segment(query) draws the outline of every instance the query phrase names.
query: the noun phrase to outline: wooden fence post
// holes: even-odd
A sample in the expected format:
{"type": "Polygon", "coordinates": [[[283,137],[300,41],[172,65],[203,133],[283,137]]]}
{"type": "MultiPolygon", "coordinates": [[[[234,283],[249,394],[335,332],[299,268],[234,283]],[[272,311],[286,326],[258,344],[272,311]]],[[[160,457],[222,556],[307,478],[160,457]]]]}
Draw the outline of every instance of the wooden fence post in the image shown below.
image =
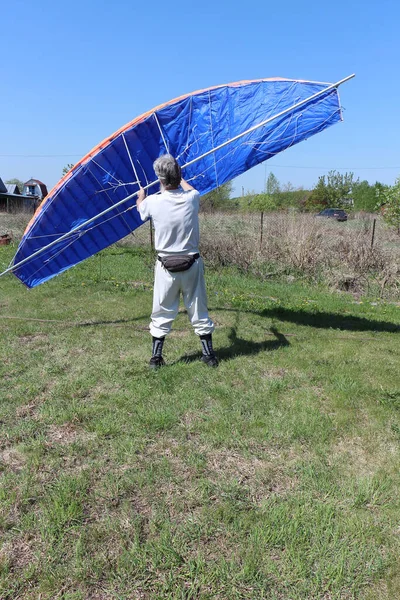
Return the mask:
{"type": "Polygon", "coordinates": [[[153,233],[153,229],[152,220],[150,217],[149,221],[150,225],[150,241],[151,249],[154,250],[153,233]]]}
{"type": "Polygon", "coordinates": [[[373,248],[374,242],[375,232],[376,222],[376,218],[374,218],[373,223],[372,233],[371,242],[371,249],[373,248]]]}

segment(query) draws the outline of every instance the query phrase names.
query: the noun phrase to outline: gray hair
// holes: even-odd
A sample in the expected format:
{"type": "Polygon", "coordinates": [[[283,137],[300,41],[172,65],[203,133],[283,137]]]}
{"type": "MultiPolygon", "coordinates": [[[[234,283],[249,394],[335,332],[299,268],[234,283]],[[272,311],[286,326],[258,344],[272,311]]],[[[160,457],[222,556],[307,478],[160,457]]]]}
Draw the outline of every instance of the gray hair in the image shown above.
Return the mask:
{"type": "Polygon", "coordinates": [[[171,154],[166,154],[161,156],[153,163],[153,167],[156,175],[166,189],[173,188],[177,188],[181,181],[181,169],[175,158],[171,154]]]}

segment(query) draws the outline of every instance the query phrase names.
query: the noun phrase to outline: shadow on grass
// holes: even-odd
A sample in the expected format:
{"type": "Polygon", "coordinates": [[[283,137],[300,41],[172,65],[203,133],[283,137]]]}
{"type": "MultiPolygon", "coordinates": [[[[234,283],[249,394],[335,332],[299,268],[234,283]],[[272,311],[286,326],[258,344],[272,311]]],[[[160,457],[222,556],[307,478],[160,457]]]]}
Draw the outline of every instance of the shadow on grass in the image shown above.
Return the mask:
{"type": "MultiPolygon", "coordinates": [[[[277,350],[278,348],[290,345],[286,337],[273,327],[269,330],[275,335],[275,339],[261,342],[255,342],[238,337],[236,327],[232,327],[230,332],[228,335],[230,342],[229,346],[218,348],[217,353],[218,359],[221,361],[226,361],[239,356],[246,356],[258,354],[260,352],[277,350]]],[[[198,353],[183,356],[174,363],[189,363],[199,361],[202,355],[201,352],[196,352],[198,353]]]]}
{"type": "Polygon", "coordinates": [[[210,313],[214,311],[244,313],[249,313],[272,319],[294,323],[298,325],[307,326],[316,328],[335,329],[354,331],[400,332],[400,325],[394,323],[369,319],[367,318],[350,315],[343,315],[326,312],[321,312],[313,313],[301,310],[294,310],[280,307],[278,308],[270,308],[259,311],[255,310],[230,308],[223,308],[215,307],[210,309],[210,313]]]}
{"type": "MultiPolygon", "coordinates": [[[[365,331],[399,333],[400,325],[393,323],[349,315],[341,315],[336,313],[322,312],[313,313],[302,310],[295,310],[284,308],[270,308],[259,311],[254,310],[223,307],[212,307],[209,312],[236,312],[236,325],[232,327],[228,335],[230,344],[226,347],[218,348],[217,355],[220,361],[227,361],[239,356],[255,355],[261,352],[278,350],[278,348],[290,345],[286,337],[274,327],[269,328],[275,339],[257,342],[238,337],[237,332],[238,323],[241,314],[254,314],[264,318],[273,319],[278,319],[283,322],[290,322],[298,325],[324,329],[335,329],[349,331],[365,331]]],[[[112,324],[122,326],[144,319],[144,316],[118,320],[90,322],[80,324],[81,327],[87,327],[112,324]]],[[[183,363],[192,363],[201,359],[201,351],[181,357],[172,364],[183,363]]],[[[138,328],[148,331],[148,326],[143,326],[138,328]]]]}
{"type": "MultiPolygon", "coordinates": [[[[259,311],[251,309],[223,307],[213,307],[208,310],[211,312],[233,312],[238,315],[243,314],[252,314],[271,319],[277,319],[281,321],[294,323],[298,325],[326,329],[334,329],[352,331],[366,331],[381,332],[400,333],[400,325],[395,323],[359,317],[352,315],[341,315],[336,313],[322,312],[313,313],[302,310],[294,310],[281,307],[277,308],[270,308],[259,311]]],[[[144,321],[150,315],[142,315],[128,319],[110,320],[92,321],[75,324],[80,327],[89,327],[101,325],[117,325],[121,326],[131,324],[138,321],[144,321]]],[[[253,344],[246,340],[241,340],[241,346],[253,344]]],[[[233,345],[238,342],[239,338],[233,337],[233,345]]],[[[137,328],[148,330],[147,324],[137,328]]],[[[277,342],[273,341],[268,343],[274,344],[277,342]]],[[[188,330],[192,329],[188,324],[188,330]]],[[[274,334],[275,330],[271,329],[274,334]]]]}

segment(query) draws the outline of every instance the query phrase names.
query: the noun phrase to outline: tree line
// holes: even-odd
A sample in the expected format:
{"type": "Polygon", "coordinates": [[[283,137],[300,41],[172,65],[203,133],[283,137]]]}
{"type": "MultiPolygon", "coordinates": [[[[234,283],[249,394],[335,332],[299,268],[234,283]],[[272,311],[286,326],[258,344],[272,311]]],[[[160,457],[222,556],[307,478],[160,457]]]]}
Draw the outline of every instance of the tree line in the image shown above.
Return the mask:
{"type": "Polygon", "coordinates": [[[372,184],[365,180],[355,179],[354,173],[342,173],[332,170],[326,175],[320,176],[316,185],[312,189],[296,188],[290,183],[281,184],[272,171],[265,182],[265,191],[261,193],[251,191],[238,198],[231,198],[232,190],[232,183],[228,182],[202,198],[203,209],[242,209],[268,212],[276,210],[295,209],[302,211],[317,212],[325,208],[344,208],[350,210],[372,212],[377,210],[385,192],[388,187],[379,182],[372,184]]]}
{"type": "Polygon", "coordinates": [[[400,176],[392,187],[377,181],[373,185],[365,180],[356,179],[352,172],[340,173],[332,169],[327,175],[320,176],[317,183],[312,189],[296,188],[290,183],[281,184],[275,175],[271,172],[265,182],[265,191],[261,193],[250,191],[240,197],[231,198],[233,186],[229,181],[201,198],[201,207],[204,212],[216,210],[237,210],[262,212],[267,212],[283,210],[292,210],[315,213],[327,208],[341,208],[351,212],[359,212],[380,213],[390,226],[394,226],[400,235],[400,176]]]}

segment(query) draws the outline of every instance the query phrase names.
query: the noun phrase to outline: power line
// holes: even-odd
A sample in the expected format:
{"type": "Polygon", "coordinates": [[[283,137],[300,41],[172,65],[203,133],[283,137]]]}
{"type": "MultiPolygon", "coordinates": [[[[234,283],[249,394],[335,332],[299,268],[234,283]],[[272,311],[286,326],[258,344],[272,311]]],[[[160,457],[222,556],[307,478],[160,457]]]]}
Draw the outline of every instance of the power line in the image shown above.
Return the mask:
{"type": "Polygon", "coordinates": [[[25,158],[43,158],[62,157],[66,158],[67,157],[80,157],[84,155],[83,153],[78,154],[78,153],[74,154],[0,154],[0,157],[15,157],[20,158],[24,157],[25,158]]]}
{"type": "Polygon", "coordinates": [[[338,167],[306,166],[282,165],[280,165],[269,163],[269,167],[280,168],[308,169],[332,170],[388,170],[386,169],[400,170],[400,166],[376,167],[338,167]]]}

